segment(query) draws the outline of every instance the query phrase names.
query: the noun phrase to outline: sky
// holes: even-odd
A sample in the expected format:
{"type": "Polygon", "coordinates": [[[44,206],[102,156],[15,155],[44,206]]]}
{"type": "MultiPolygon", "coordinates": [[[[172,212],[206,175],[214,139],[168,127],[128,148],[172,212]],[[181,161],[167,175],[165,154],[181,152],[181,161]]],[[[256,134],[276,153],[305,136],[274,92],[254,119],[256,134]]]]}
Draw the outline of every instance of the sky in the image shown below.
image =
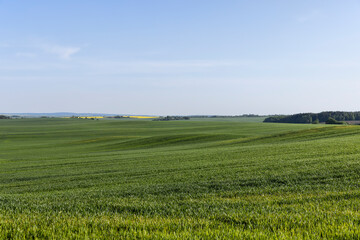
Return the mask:
{"type": "Polygon", "coordinates": [[[22,1],[18,0],[0,0],[0,113],[33,112],[90,112],[122,114],[169,115],[215,114],[220,115],[261,114],[288,114],[304,112],[317,112],[330,110],[349,111],[360,111],[360,102],[358,98],[360,87],[360,1],[304,0],[299,1],[277,0],[108,0],[65,0],[59,1],[37,0],[22,1]]]}

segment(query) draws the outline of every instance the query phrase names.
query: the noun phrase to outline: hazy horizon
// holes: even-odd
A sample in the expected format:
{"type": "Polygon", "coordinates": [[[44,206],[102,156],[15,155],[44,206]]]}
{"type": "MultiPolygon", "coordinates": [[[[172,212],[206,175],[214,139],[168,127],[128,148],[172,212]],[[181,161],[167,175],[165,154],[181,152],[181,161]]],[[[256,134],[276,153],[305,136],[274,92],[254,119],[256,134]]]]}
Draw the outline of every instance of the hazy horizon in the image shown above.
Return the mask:
{"type": "MultiPolygon", "coordinates": [[[[263,117],[267,116],[284,115],[303,114],[310,113],[315,114],[323,112],[346,112],[348,111],[334,110],[325,110],[327,111],[313,112],[308,112],[286,113],[281,113],[259,114],[250,113],[234,114],[230,114],[226,115],[222,114],[190,114],[186,115],[180,114],[152,114],[130,113],[120,113],[98,112],[70,112],[66,111],[62,112],[0,112],[0,116],[1,114],[8,115],[22,115],[26,116],[26,114],[32,115],[57,116],[67,116],[71,114],[84,115],[90,115],[92,114],[99,115],[116,116],[114,115],[127,116],[220,116],[218,117],[225,116],[244,116],[248,115],[263,116],[263,117]]],[[[352,112],[360,112],[360,111],[349,111],[352,112]]]]}
{"type": "Polygon", "coordinates": [[[0,80],[3,100],[0,104],[0,113],[51,113],[55,112],[124,113],[143,115],[194,115],[289,114],[305,112],[340,111],[360,111],[360,106],[356,103],[357,91],[360,87],[360,49],[358,45],[360,34],[357,30],[360,23],[360,2],[352,0],[344,2],[334,1],[305,1],[297,2],[279,1],[216,1],[164,0],[146,1],[142,0],[97,2],[93,1],[18,1],[0,0],[0,80]]]}

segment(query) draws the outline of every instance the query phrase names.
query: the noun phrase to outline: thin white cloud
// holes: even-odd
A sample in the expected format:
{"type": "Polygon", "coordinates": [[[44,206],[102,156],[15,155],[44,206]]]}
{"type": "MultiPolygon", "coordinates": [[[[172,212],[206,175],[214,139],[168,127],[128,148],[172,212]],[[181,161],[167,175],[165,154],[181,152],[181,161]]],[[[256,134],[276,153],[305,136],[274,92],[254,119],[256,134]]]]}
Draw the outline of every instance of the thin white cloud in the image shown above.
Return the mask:
{"type": "Polygon", "coordinates": [[[71,56],[75,54],[80,51],[80,48],[76,47],[69,47],[65,46],[53,45],[45,44],[47,45],[43,45],[42,48],[44,51],[48,53],[57,55],[59,58],[67,60],[71,58],[71,56]]]}

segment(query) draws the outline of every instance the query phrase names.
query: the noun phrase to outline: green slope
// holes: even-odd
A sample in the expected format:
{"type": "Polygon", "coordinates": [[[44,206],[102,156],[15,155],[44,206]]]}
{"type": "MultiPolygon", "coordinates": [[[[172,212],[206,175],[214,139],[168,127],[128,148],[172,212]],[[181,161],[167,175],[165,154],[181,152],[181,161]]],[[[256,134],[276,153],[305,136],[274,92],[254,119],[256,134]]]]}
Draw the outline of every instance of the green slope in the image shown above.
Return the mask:
{"type": "Polygon", "coordinates": [[[0,238],[19,239],[39,238],[50,239],[78,238],[103,239],[121,238],[132,239],[155,239],[274,238],[280,239],[359,238],[360,203],[359,199],[360,167],[360,127],[354,126],[298,125],[249,122],[221,119],[159,122],[139,120],[104,120],[96,121],[76,119],[22,119],[22,120],[0,120],[0,238]]]}

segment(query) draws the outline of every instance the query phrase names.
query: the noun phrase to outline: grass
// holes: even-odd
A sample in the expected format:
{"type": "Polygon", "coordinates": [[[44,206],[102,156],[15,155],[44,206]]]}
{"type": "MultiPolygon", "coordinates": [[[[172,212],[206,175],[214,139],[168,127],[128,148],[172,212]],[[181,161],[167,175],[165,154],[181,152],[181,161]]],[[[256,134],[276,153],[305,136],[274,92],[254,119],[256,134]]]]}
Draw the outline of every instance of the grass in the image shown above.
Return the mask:
{"type": "Polygon", "coordinates": [[[360,147],[360,126],[342,126],[262,123],[253,118],[249,123],[243,119],[224,119],[220,118],[165,122],[129,119],[92,121],[81,119],[24,119],[0,121],[0,239],[215,239],[355,239],[360,238],[360,147]]]}

